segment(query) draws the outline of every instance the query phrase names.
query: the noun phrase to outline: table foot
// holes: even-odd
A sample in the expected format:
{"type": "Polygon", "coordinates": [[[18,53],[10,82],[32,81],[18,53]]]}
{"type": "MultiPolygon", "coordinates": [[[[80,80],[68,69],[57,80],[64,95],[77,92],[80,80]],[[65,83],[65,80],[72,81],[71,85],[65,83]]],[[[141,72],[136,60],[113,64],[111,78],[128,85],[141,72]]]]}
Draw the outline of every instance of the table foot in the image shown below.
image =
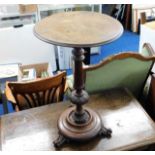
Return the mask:
{"type": "Polygon", "coordinates": [[[110,138],[112,133],[112,130],[104,127],[103,125],[99,133],[99,137],[100,136],[107,138],[110,138]]]}
{"type": "Polygon", "coordinates": [[[53,142],[55,148],[59,148],[63,146],[64,144],[69,142],[69,139],[65,138],[60,132],[59,135],[57,139],[53,142]]]}
{"type": "MultiPolygon", "coordinates": [[[[60,148],[65,144],[72,142],[71,141],[70,139],[65,137],[60,133],[59,134],[59,135],[57,139],[53,142],[55,148],[59,149],[60,148]]],[[[99,132],[98,136],[101,138],[110,138],[112,133],[112,130],[110,129],[108,129],[103,126],[101,130],[99,132]]],[[[73,141],[75,140],[71,140],[73,141]]]]}
{"type": "Polygon", "coordinates": [[[90,109],[85,107],[84,109],[87,114],[88,114],[89,118],[87,122],[77,123],[71,118],[73,117],[72,112],[74,115],[75,107],[72,107],[68,109],[63,113],[62,113],[58,121],[58,125],[59,135],[58,139],[54,141],[54,145],[56,148],[60,148],[61,147],[65,144],[71,142],[69,141],[76,142],[85,142],[97,137],[106,138],[110,138],[111,136],[112,131],[111,130],[104,127],[101,119],[99,115],[95,112],[90,109]]]}

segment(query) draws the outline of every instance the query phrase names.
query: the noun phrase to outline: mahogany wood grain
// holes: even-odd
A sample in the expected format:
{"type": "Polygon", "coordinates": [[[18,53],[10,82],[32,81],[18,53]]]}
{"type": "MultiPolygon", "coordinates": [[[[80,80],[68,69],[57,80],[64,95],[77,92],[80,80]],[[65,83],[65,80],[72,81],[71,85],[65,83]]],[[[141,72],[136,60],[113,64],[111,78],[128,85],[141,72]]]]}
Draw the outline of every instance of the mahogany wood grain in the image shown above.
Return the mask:
{"type": "Polygon", "coordinates": [[[120,22],[117,20],[105,14],[98,13],[87,11],[74,11],[72,12],[58,13],[45,18],[36,24],[34,28],[34,34],[40,39],[46,42],[62,46],[73,47],[89,47],[98,46],[102,44],[110,42],[118,38],[123,32],[123,28],[120,22]]]}
{"type": "MultiPolygon", "coordinates": [[[[97,138],[89,142],[83,143],[72,143],[64,145],[60,150],[101,150],[99,151],[108,150],[129,150],[146,145],[150,144],[155,143],[155,124],[135,98],[131,95],[129,91],[125,89],[115,89],[111,90],[105,91],[100,94],[96,94],[91,96],[87,107],[94,109],[100,115],[104,125],[111,128],[113,132],[110,139],[104,139],[97,138]]],[[[70,102],[62,102],[55,104],[51,104],[40,107],[34,108],[28,110],[24,110],[19,112],[5,115],[1,117],[1,130],[0,130],[2,146],[2,150],[56,150],[53,145],[53,141],[57,136],[58,132],[57,125],[57,121],[61,113],[70,106],[71,106],[70,102]]]]}

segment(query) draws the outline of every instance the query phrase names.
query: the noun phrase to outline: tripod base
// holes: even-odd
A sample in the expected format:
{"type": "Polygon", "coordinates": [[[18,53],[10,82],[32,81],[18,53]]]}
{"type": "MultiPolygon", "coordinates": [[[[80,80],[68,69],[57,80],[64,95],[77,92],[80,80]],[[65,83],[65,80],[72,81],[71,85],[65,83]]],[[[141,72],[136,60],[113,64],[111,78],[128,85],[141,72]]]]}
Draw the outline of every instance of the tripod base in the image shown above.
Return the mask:
{"type": "Polygon", "coordinates": [[[99,115],[95,112],[90,109],[86,108],[84,108],[85,112],[89,115],[89,119],[87,122],[78,124],[73,120],[72,115],[76,109],[73,107],[68,109],[64,112],[63,112],[58,121],[58,125],[59,135],[58,139],[54,141],[54,146],[57,147],[61,147],[62,145],[71,141],[75,141],[80,142],[88,141],[93,138],[99,135],[100,136],[109,138],[111,135],[112,131],[109,129],[107,129],[103,126],[102,121],[99,115]]]}

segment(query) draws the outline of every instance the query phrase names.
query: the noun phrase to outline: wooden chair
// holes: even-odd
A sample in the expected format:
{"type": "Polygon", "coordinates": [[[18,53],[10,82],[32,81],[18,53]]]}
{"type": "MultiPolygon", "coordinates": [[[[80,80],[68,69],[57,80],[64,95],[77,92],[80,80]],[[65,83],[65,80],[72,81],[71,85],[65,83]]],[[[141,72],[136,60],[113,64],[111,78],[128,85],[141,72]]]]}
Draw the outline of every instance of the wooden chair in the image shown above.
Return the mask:
{"type": "Polygon", "coordinates": [[[15,108],[15,111],[17,111],[35,107],[40,106],[47,104],[58,102],[63,100],[64,92],[66,81],[66,72],[62,72],[52,77],[45,78],[29,82],[8,82],[8,88],[10,88],[11,92],[7,88],[6,91],[6,95],[8,100],[10,99],[14,102],[13,104],[15,108]],[[11,98],[10,96],[12,92],[13,96],[11,98]]]}

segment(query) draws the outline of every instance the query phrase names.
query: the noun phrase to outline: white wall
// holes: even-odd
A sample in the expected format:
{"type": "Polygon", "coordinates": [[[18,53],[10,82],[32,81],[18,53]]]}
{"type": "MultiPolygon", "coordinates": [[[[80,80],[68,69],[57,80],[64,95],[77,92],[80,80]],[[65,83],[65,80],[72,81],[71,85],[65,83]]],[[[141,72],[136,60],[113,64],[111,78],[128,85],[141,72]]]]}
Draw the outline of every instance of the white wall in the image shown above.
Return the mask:
{"type": "Polygon", "coordinates": [[[56,70],[55,56],[54,47],[53,45],[46,43],[40,40],[34,36],[33,31],[34,24],[30,25],[26,25],[22,27],[18,28],[6,28],[0,29],[0,64],[9,63],[16,63],[16,62],[24,64],[30,64],[44,62],[49,62],[51,65],[53,70],[56,70]]]}
{"type": "Polygon", "coordinates": [[[153,49],[155,50],[155,29],[152,29],[142,24],[141,27],[140,37],[139,48],[140,53],[142,51],[142,47],[144,43],[150,43],[153,49]]]}

